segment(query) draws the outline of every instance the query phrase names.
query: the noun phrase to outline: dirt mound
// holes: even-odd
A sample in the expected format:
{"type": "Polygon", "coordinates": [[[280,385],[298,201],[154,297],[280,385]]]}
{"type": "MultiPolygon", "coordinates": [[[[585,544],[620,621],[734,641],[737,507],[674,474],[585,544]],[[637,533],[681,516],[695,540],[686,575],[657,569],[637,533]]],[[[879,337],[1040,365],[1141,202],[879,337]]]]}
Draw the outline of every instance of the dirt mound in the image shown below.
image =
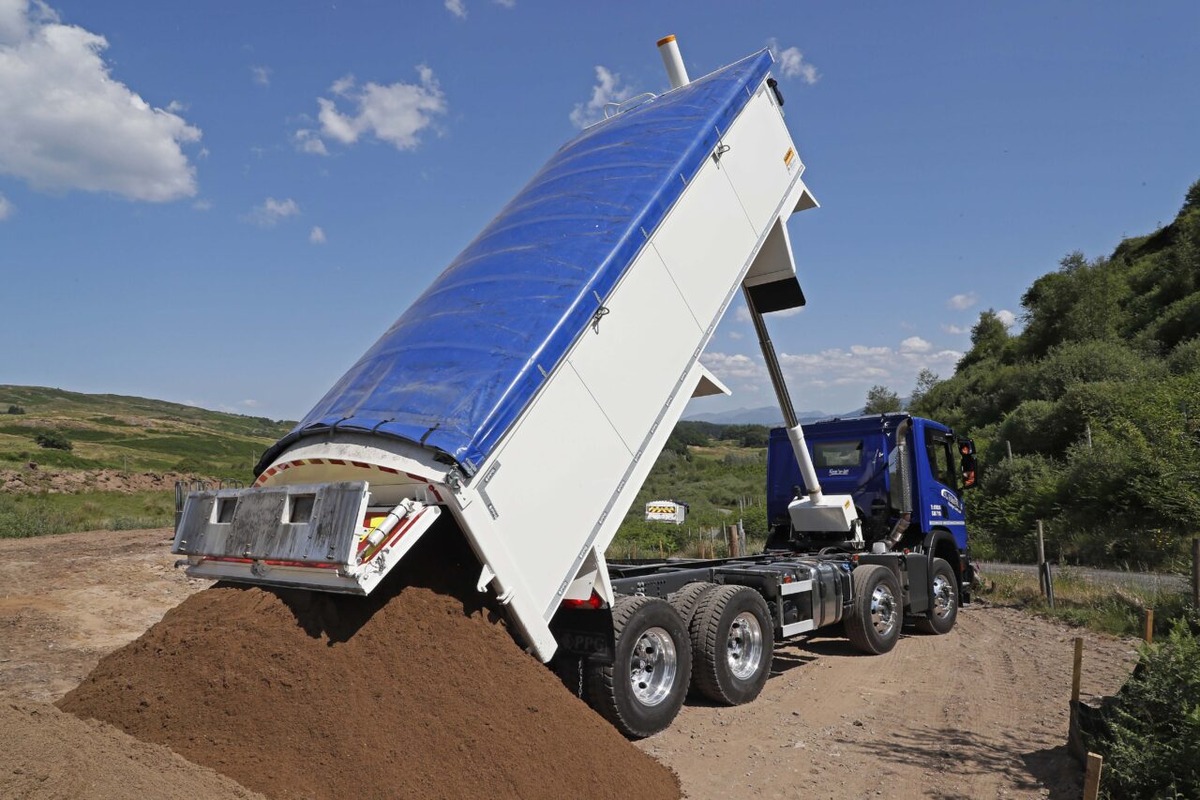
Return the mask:
{"type": "Polygon", "coordinates": [[[0,797],[30,800],[192,800],[261,800],[261,796],[206,768],[191,763],[161,746],[138,741],[108,725],[93,721],[83,721],[47,705],[15,705],[0,702],[0,729],[4,730],[5,744],[0,750],[0,797]]]}
{"type": "Polygon", "coordinates": [[[83,683],[59,702],[59,708],[82,717],[104,720],[143,740],[164,744],[198,764],[208,766],[274,798],[397,798],[623,796],[634,786],[639,798],[679,798],[676,776],[628,742],[570,693],[544,666],[520,650],[494,614],[482,607],[472,584],[478,568],[454,529],[442,525],[431,531],[370,599],[219,585],[189,597],[135,642],[107,656],[83,683]]]}
{"type": "Polygon", "coordinates": [[[172,491],[176,481],[194,482],[201,479],[194,475],[172,472],[163,473],[149,472],[129,472],[111,469],[78,470],[38,467],[34,462],[19,470],[0,470],[0,491],[11,494],[22,493],[46,493],[53,494],[95,491],[114,492],[125,494],[144,491],[172,491]]]}

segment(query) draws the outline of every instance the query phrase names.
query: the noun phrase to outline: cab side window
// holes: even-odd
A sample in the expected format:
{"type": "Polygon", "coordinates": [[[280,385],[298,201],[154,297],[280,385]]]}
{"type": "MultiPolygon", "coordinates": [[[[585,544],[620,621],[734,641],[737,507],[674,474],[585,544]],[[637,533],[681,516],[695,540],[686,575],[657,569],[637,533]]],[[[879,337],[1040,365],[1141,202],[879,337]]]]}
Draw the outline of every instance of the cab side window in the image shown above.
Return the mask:
{"type": "Polygon", "coordinates": [[[937,431],[925,430],[925,444],[929,465],[934,478],[939,482],[952,488],[957,488],[957,482],[953,468],[953,460],[951,452],[949,439],[937,431]]]}

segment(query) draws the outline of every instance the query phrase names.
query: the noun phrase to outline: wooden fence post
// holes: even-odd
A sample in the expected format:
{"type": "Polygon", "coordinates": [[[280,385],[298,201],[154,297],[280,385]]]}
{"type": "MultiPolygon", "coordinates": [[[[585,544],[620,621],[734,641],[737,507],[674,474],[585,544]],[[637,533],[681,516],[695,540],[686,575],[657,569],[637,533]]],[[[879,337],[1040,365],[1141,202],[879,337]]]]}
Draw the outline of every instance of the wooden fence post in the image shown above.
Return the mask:
{"type": "Polygon", "coordinates": [[[1103,757],[1095,753],[1089,752],[1087,756],[1087,763],[1083,794],[1084,800],[1097,800],[1099,790],[1101,774],[1103,766],[1103,757]]]}
{"type": "Polygon", "coordinates": [[[1200,609],[1200,538],[1194,538],[1192,541],[1192,601],[1193,609],[1200,609]]]}
{"type": "Polygon", "coordinates": [[[1080,700],[1081,686],[1081,669],[1082,661],[1083,641],[1083,637],[1075,637],[1074,642],[1074,659],[1071,700],[1076,703],[1080,700]]]}
{"type": "Polygon", "coordinates": [[[1039,519],[1037,523],[1038,567],[1039,581],[1042,593],[1047,599],[1050,609],[1055,607],[1051,571],[1045,557],[1043,522],[1039,519]]]}
{"type": "Polygon", "coordinates": [[[1144,639],[1146,643],[1153,643],[1153,633],[1154,609],[1148,607],[1145,611],[1145,626],[1144,639]]]}

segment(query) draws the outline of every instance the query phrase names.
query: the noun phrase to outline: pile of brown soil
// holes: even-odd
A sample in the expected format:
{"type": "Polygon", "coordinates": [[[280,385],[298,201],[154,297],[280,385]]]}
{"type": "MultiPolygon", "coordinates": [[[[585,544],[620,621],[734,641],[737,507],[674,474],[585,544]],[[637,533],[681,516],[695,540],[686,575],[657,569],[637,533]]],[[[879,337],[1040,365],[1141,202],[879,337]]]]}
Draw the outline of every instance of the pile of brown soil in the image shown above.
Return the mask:
{"type": "Polygon", "coordinates": [[[555,799],[568,796],[679,798],[679,783],[673,772],[639,751],[572,694],[541,664],[522,651],[490,610],[482,607],[472,584],[479,568],[451,525],[434,527],[370,599],[221,585],[192,595],[132,644],[107,656],[83,683],[59,702],[59,707],[80,717],[102,719],[143,740],[164,744],[194,762],[211,767],[272,798],[514,797],[555,799]]]}
{"type": "Polygon", "coordinates": [[[107,725],[93,721],[83,721],[47,705],[18,706],[0,702],[0,730],[4,731],[5,743],[0,755],[0,797],[28,800],[230,800],[262,800],[262,796],[209,769],[191,763],[162,746],[141,742],[107,725]]]}

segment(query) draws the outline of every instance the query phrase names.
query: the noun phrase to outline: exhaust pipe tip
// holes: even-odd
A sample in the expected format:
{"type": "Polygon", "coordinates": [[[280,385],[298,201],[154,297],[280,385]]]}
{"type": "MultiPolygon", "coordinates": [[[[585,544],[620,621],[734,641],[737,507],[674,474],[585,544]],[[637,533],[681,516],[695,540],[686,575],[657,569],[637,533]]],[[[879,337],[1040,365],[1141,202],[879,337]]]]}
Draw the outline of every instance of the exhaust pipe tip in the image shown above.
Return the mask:
{"type": "Polygon", "coordinates": [[[690,82],[675,36],[671,34],[658,40],[657,45],[665,66],[670,84],[672,89],[676,89],[686,85],[690,82]]]}

